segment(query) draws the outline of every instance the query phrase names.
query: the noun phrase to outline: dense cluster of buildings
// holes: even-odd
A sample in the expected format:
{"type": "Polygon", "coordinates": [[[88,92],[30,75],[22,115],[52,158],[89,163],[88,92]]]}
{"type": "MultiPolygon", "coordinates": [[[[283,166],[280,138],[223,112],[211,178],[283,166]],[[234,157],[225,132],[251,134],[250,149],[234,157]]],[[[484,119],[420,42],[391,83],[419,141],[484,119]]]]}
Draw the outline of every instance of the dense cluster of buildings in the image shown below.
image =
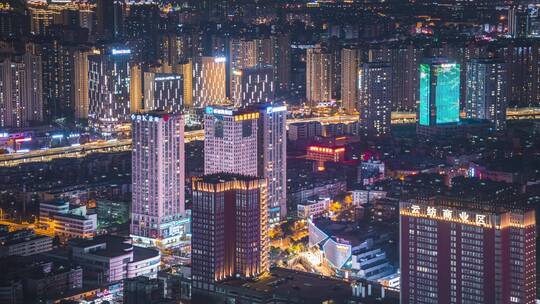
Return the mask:
{"type": "Polygon", "coordinates": [[[362,1],[358,0],[258,1],[203,0],[153,1],[98,0],[88,2],[31,0],[0,3],[0,222],[0,286],[0,303],[50,302],[197,303],[506,303],[533,304],[538,296],[536,216],[540,200],[539,123],[528,121],[540,117],[540,4],[524,1],[362,1]],[[511,114],[526,121],[508,122],[511,114]]]}

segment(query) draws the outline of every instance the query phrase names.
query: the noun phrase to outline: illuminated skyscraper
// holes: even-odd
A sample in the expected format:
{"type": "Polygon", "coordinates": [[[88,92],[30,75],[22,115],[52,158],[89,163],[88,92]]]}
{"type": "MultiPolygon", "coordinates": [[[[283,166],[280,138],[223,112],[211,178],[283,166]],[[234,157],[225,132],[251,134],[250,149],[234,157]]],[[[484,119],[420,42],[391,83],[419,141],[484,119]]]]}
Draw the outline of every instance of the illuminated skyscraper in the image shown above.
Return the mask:
{"type": "Polygon", "coordinates": [[[194,76],[193,83],[193,91],[194,107],[203,107],[209,105],[214,105],[223,103],[226,99],[226,57],[198,57],[194,60],[193,69],[194,76]]]}
{"type": "Polygon", "coordinates": [[[392,71],[390,65],[385,63],[365,63],[360,66],[358,77],[360,88],[359,92],[361,125],[363,130],[363,135],[379,137],[390,133],[391,123],[392,97],[392,82],[391,75],[392,71]]]}
{"type": "Polygon", "coordinates": [[[313,106],[317,105],[320,102],[327,102],[331,100],[333,95],[334,75],[333,66],[333,54],[319,46],[307,50],[306,67],[306,96],[308,103],[313,106]]]}
{"type": "Polygon", "coordinates": [[[154,110],[165,111],[171,113],[180,113],[183,108],[183,96],[184,92],[182,75],[172,74],[145,72],[144,75],[144,110],[154,110]]]}
{"type": "Polygon", "coordinates": [[[286,218],[287,209],[286,202],[286,191],[287,187],[286,164],[287,160],[286,149],[287,138],[286,137],[286,126],[287,110],[285,106],[266,104],[258,104],[251,107],[260,113],[258,121],[257,133],[258,141],[258,176],[266,179],[268,184],[267,195],[267,202],[269,213],[269,220],[270,224],[275,224],[286,218]]]}
{"type": "Polygon", "coordinates": [[[13,127],[13,128],[30,126],[33,123],[40,123],[43,119],[43,113],[42,76],[40,57],[27,53],[23,56],[6,58],[0,62],[0,127],[13,127]]]}
{"type": "Polygon", "coordinates": [[[460,65],[447,59],[441,58],[433,58],[424,63],[420,64],[419,68],[420,74],[420,87],[419,126],[432,126],[442,124],[450,124],[459,122],[460,106],[460,65]]]}
{"type": "Polygon", "coordinates": [[[264,179],[232,174],[211,174],[193,180],[192,235],[192,277],[194,292],[215,291],[215,283],[234,277],[249,278],[255,278],[269,270],[269,249],[268,226],[266,199],[266,183],[264,179]]]}
{"type": "Polygon", "coordinates": [[[346,113],[351,114],[355,113],[358,108],[358,90],[359,86],[358,79],[358,75],[359,71],[358,67],[360,59],[359,56],[359,50],[355,48],[344,48],[341,52],[341,91],[342,107],[346,113]]]}
{"type": "Polygon", "coordinates": [[[285,106],[273,106],[269,104],[258,104],[240,109],[220,107],[207,107],[205,117],[204,170],[205,174],[210,174],[226,172],[264,178],[268,180],[268,203],[270,220],[271,224],[278,222],[286,216],[286,118],[287,112],[285,106]]]}
{"type": "Polygon", "coordinates": [[[167,114],[163,112],[148,112],[150,113],[132,115],[132,140],[133,144],[132,159],[132,200],[131,233],[134,240],[154,246],[157,239],[163,245],[174,242],[182,235],[178,224],[185,212],[184,205],[185,201],[184,184],[185,175],[184,130],[184,122],[182,116],[178,114],[167,114]]]}
{"type": "Polygon", "coordinates": [[[119,124],[130,122],[130,92],[131,72],[129,59],[131,51],[128,49],[112,48],[105,54],[95,54],[88,56],[89,64],[89,123],[91,127],[104,133],[113,133],[119,124]]]}
{"type": "Polygon", "coordinates": [[[258,125],[257,123],[260,113],[252,110],[238,110],[233,108],[221,107],[207,107],[205,111],[204,126],[205,135],[204,148],[204,174],[211,174],[224,172],[229,173],[240,174],[248,176],[257,176],[257,129],[258,125]]]}
{"type": "Polygon", "coordinates": [[[467,66],[467,74],[466,99],[465,110],[467,118],[474,119],[484,119],[488,120],[499,130],[504,129],[506,125],[506,110],[508,102],[507,98],[508,96],[507,70],[504,62],[492,59],[474,59],[467,66]]]}
{"type": "Polygon", "coordinates": [[[534,209],[522,209],[516,206],[506,207],[442,197],[435,197],[400,203],[400,231],[401,303],[502,303],[513,303],[534,304],[536,296],[536,223],[534,209]]]}
{"type": "Polygon", "coordinates": [[[232,76],[234,79],[235,86],[232,94],[232,98],[234,105],[239,107],[257,103],[266,103],[273,102],[275,93],[275,89],[273,68],[270,66],[257,66],[252,68],[246,68],[234,71],[232,76]]]}

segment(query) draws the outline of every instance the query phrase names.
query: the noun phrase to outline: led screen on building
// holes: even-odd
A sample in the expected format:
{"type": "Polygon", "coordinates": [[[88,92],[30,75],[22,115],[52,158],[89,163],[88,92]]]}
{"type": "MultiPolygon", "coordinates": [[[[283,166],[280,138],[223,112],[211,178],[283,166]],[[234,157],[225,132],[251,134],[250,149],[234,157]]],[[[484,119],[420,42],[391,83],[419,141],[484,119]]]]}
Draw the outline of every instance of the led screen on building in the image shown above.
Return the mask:
{"type": "Polygon", "coordinates": [[[455,123],[459,122],[459,108],[460,86],[460,68],[459,64],[452,63],[450,64],[442,64],[434,66],[437,82],[436,85],[436,124],[455,123]]]}
{"type": "Polygon", "coordinates": [[[460,86],[460,68],[459,64],[453,63],[438,63],[436,64],[421,64],[419,68],[420,76],[420,92],[419,121],[420,125],[428,126],[432,124],[438,124],[455,123],[459,122],[459,108],[460,86]]]}

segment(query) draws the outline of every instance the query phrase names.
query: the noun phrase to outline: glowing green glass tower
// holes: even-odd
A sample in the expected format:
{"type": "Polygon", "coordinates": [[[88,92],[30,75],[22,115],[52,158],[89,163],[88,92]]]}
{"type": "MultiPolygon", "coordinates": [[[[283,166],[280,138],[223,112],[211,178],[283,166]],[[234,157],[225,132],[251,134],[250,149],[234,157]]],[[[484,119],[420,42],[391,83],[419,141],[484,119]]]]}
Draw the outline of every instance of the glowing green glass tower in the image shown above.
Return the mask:
{"type": "Polygon", "coordinates": [[[459,122],[459,117],[460,111],[459,107],[460,101],[460,65],[447,59],[435,58],[419,65],[420,78],[419,79],[420,89],[419,124],[423,126],[428,126],[442,124],[455,123],[459,122]]]}

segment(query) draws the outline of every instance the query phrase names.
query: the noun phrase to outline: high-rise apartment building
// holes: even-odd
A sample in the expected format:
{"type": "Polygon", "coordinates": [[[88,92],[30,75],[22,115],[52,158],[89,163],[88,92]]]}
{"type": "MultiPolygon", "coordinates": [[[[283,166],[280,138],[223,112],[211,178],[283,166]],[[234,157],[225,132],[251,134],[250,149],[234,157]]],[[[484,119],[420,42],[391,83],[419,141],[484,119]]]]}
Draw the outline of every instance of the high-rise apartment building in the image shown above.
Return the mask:
{"type": "Polygon", "coordinates": [[[210,105],[222,104],[226,99],[226,57],[198,57],[194,59],[193,68],[194,77],[193,82],[193,99],[195,107],[202,107],[210,105]]]}
{"type": "Polygon", "coordinates": [[[359,69],[358,80],[360,88],[359,93],[360,107],[359,105],[360,114],[360,120],[363,132],[363,135],[378,137],[390,134],[391,124],[392,96],[392,70],[390,65],[386,63],[363,63],[359,69]]]}
{"type": "Polygon", "coordinates": [[[466,117],[470,119],[482,119],[489,120],[497,130],[501,130],[505,128],[506,124],[506,110],[508,103],[508,88],[506,64],[502,61],[491,59],[473,59],[467,66],[467,90],[465,107],[466,117]]]}
{"type": "Polygon", "coordinates": [[[436,125],[458,123],[460,118],[460,65],[450,60],[442,58],[432,58],[419,65],[420,81],[420,103],[418,113],[420,126],[432,126],[436,125]]]}
{"type": "Polygon", "coordinates": [[[215,291],[215,283],[234,277],[249,278],[254,278],[269,271],[269,246],[266,198],[266,183],[264,179],[239,175],[225,173],[208,175],[193,180],[192,235],[192,279],[194,292],[215,291]]]}
{"type": "Polygon", "coordinates": [[[342,107],[346,113],[351,114],[356,112],[358,108],[358,91],[359,87],[358,78],[360,58],[359,50],[355,48],[343,48],[341,52],[341,93],[342,107]]]}
{"type": "Polygon", "coordinates": [[[130,58],[131,50],[123,48],[111,48],[103,54],[93,54],[88,56],[89,66],[89,84],[88,88],[89,104],[89,123],[91,127],[104,133],[114,133],[118,125],[129,122],[131,109],[130,98],[131,77],[130,58]]]}
{"type": "Polygon", "coordinates": [[[125,8],[126,5],[124,1],[114,0],[98,0],[96,4],[96,22],[95,33],[97,38],[99,39],[108,41],[118,39],[122,37],[124,28],[125,8]]]}
{"type": "Polygon", "coordinates": [[[334,77],[333,64],[333,54],[320,46],[316,46],[307,50],[306,67],[306,98],[309,104],[316,105],[321,102],[327,102],[331,100],[333,95],[334,77]]]}
{"type": "Polygon", "coordinates": [[[155,111],[155,110],[164,111],[171,113],[179,113],[182,111],[184,104],[183,93],[184,95],[183,80],[183,75],[148,72],[144,72],[144,104],[143,108],[146,110],[155,111]]]}
{"type": "Polygon", "coordinates": [[[467,202],[452,198],[440,197],[414,200],[400,203],[400,229],[401,303],[522,303],[530,304],[535,303],[536,293],[536,223],[534,209],[524,209],[514,206],[508,208],[488,203],[467,202]]]}
{"type": "Polygon", "coordinates": [[[277,223],[286,216],[286,120],[287,111],[285,106],[274,106],[270,104],[258,104],[239,109],[222,107],[207,107],[205,118],[205,153],[204,170],[205,174],[221,173],[222,172],[239,174],[264,178],[268,181],[267,202],[269,210],[269,220],[271,224],[277,223]]]}
{"type": "Polygon", "coordinates": [[[133,144],[132,159],[132,195],[131,234],[135,241],[139,241],[146,244],[156,245],[156,240],[160,240],[158,244],[165,245],[176,242],[182,234],[180,227],[184,213],[185,193],[184,124],[183,117],[178,114],[170,114],[162,112],[148,112],[148,113],[132,115],[132,140],[133,144]]]}
{"type": "Polygon", "coordinates": [[[235,86],[232,93],[232,99],[235,106],[239,107],[259,103],[269,103],[274,101],[275,93],[275,89],[273,68],[270,66],[257,66],[250,68],[246,68],[234,71],[232,76],[234,79],[235,86]]]}
{"type": "Polygon", "coordinates": [[[0,63],[0,127],[25,127],[35,123],[43,122],[43,102],[41,70],[41,62],[40,58],[29,53],[22,56],[10,57],[3,59],[0,63]]]}
{"type": "Polygon", "coordinates": [[[89,80],[88,77],[89,73],[88,67],[89,65],[88,56],[92,54],[99,53],[99,51],[95,50],[77,50],[73,55],[73,76],[74,76],[72,93],[74,102],[74,115],[76,119],[87,119],[89,110],[89,98],[88,94],[89,90],[88,85],[89,80]]]}

